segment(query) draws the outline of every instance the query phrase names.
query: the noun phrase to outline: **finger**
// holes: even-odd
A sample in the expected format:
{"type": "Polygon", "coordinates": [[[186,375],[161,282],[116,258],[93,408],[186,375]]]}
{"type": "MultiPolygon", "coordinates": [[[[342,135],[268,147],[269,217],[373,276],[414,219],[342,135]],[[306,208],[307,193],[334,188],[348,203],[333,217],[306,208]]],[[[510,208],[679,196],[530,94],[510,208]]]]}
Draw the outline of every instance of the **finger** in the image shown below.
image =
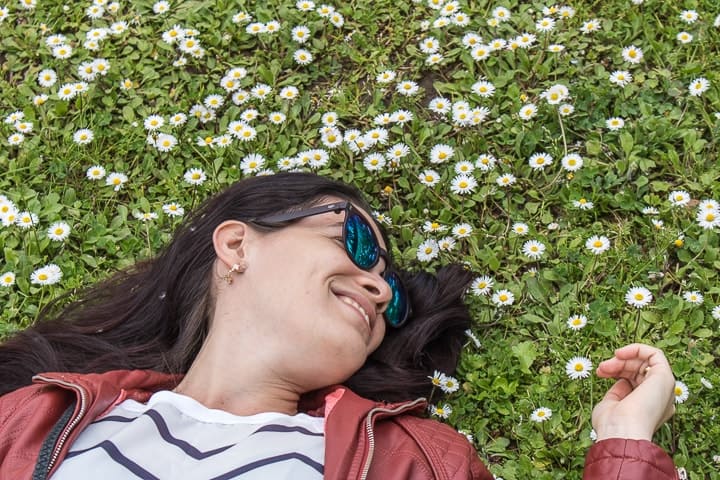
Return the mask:
{"type": "Polygon", "coordinates": [[[633,391],[633,387],[630,382],[624,379],[620,379],[608,390],[603,399],[603,401],[619,402],[629,395],[633,391]]]}
{"type": "Polygon", "coordinates": [[[670,366],[662,350],[648,345],[636,343],[619,348],[615,352],[615,358],[622,360],[646,362],[650,367],[661,366],[670,366]]]}

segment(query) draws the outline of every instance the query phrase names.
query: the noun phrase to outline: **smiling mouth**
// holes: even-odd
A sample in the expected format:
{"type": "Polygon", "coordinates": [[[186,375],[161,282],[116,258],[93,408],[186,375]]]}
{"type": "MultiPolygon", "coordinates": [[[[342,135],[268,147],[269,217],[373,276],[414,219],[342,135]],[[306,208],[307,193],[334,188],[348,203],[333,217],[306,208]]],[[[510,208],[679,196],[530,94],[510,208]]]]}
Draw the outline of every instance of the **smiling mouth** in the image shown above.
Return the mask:
{"type": "Polygon", "coordinates": [[[355,308],[363,317],[370,327],[370,319],[367,313],[363,307],[351,298],[343,295],[339,297],[342,302],[347,304],[355,308]]]}

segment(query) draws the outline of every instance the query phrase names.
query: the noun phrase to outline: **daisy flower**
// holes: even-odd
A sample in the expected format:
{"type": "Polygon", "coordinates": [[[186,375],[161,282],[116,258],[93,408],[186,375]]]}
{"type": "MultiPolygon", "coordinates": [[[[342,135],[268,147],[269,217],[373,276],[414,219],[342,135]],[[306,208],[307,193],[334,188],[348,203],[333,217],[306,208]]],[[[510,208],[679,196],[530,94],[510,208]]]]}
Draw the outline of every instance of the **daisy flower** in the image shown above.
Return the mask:
{"type": "Polygon", "coordinates": [[[185,172],[184,177],[184,181],[192,185],[201,185],[205,181],[207,177],[203,170],[196,168],[191,168],[185,172]]]}
{"type": "Polygon", "coordinates": [[[453,193],[462,195],[470,193],[474,191],[477,186],[477,181],[473,176],[461,174],[454,177],[451,183],[451,187],[450,188],[453,193]]]}
{"type": "Polygon", "coordinates": [[[546,153],[542,152],[540,153],[536,153],[531,156],[528,161],[529,166],[534,170],[542,170],[553,163],[553,157],[546,153]]]}
{"type": "Polygon", "coordinates": [[[580,29],[581,33],[587,34],[599,30],[601,27],[600,21],[596,19],[593,19],[588,21],[584,22],[580,29]]]}
{"type": "Polygon", "coordinates": [[[31,283],[39,285],[51,285],[59,282],[62,277],[62,270],[55,264],[51,263],[35,270],[31,275],[31,283]]]}
{"type": "Polygon", "coordinates": [[[711,312],[712,317],[717,320],[720,320],[720,305],[718,305],[714,307],[711,312]]]}
{"type": "Polygon", "coordinates": [[[298,97],[299,95],[299,91],[297,87],[293,86],[286,86],[281,89],[279,93],[279,96],[284,99],[288,100],[292,100],[298,97]]]}
{"type": "Polygon", "coordinates": [[[90,143],[94,137],[94,133],[89,129],[80,129],[75,132],[73,136],[73,141],[77,144],[82,145],[90,143]]]}
{"type": "Polygon", "coordinates": [[[421,183],[427,186],[431,187],[436,185],[440,180],[440,176],[438,172],[434,170],[424,170],[418,177],[421,183]]]}
{"type": "Polygon", "coordinates": [[[464,238],[469,237],[473,230],[472,226],[467,223],[461,223],[453,226],[452,230],[452,234],[457,238],[464,238]]]}
{"type": "Polygon", "coordinates": [[[642,60],[644,55],[642,49],[639,48],[633,45],[629,45],[631,46],[626,47],[622,50],[621,54],[624,60],[629,63],[636,64],[640,63],[642,60]]]}
{"type": "Polygon", "coordinates": [[[696,220],[699,226],[705,229],[713,229],[716,227],[720,226],[720,212],[713,210],[706,210],[704,211],[698,211],[696,216],[696,220]]]}
{"type": "Polygon", "coordinates": [[[691,199],[690,195],[685,191],[680,190],[676,191],[673,191],[669,194],[668,199],[673,206],[685,206],[689,203],[691,199]]]}
{"type": "Polygon", "coordinates": [[[151,220],[157,219],[158,217],[157,213],[153,212],[134,212],[133,215],[136,219],[141,221],[143,222],[147,222],[151,220]]]}
{"type": "Polygon", "coordinates": [[[402,143],[398,143],[387,149],[386,156],[391,159],[398,160],[405,157],[410,153],[410,149],[406,144],[402,143]]]}
{"type": "Polygon", "coordinates": [[[561,116],[567,116],[571,115],[574,111],[574,106],[570,104],[563,104],[558,107],[558,111],[561,116]]]}
{"type": "Polygon", "coordinates": [[[686,384],[682,381],[676,380],[674,389],[675,403],[684,403],[689,396],[689,390],[686,384]]]}
{"type": "Polygon", "coordinates": [[[439,252],[439,246],[436,240],[432,239],[427,239],[420,244],[417,248],[416,256],[418,260],[422,262],[428,262],[432,260],[438,256],[439,252]]]}
{"type": "Polygon", "coordinates": [[[300,65],[304,65],[308,64],[312,62],[313,58],[312,54],[307,50],[303,49],[299,49],[294,52],[293,57],[294,61],[300,65]]]}
{"type": "MultiPolygon", "coordinates": [[[[160,133],[155,140],[155,146],[159,152],[166,152],[170,151],[177,145],[178,141],[176,137],[172,135],[168,134],[160,133]]],[[[230,141],[230,136],[226,138],[230,141]]]]}
{"type": "Polygon", "coordinates": [[[591,361],[587,357],[572,357],[566,364],[565,369],[567,375],[573,380],[580,379],[588,377],[591,373],[592,365],[591,361]]]}
{"type": "Polygon", "coordinates": [[[21,133],[14,133],[10,135],[9,135],[7,139],[8,143],[13,146],[19,145],[20,144],[24,142],[25,138],[25,136],[21,133]]]}
{"type": "Polygon", "coordinates": [[[391,116],[391,120],[396,123],[401,125],[410,121],[414,118],[413,113],[407,110],[398,110],[393,112],[391,116]]]}
{"type": "Polygon", "coordinates": [[[268,85],[264,84],[258,84],[252,88],[250,94],[255,98],[260,100],[264,100],[272,91],[272,87],[268,85]]]}
{"type": "Polygon", "coordinates": [[[544,253],[546,248],[543,243],[535,240],[527,240],[523,245],[522,249],[523,253],[531,259],[539,259],[544,253]]]}
{"type": "Polygon", "coordinates": [[[474,169],[475,168],[472,162],[466,161],[459,161],[454,165],[454,169],[455,173],[460,174],[471,174],[474,169]]]}
{"type": "Polygon", "coordinates": [[[424,53],[429,54],[433,54],[437,52],[440,46],[439,42],[436,38],[432,37],[427,37],[419,41],[419,49],[424,53]]]}
{"type": "Polygon", "coordinates": [[[445,379],[445,374],[437,370],[435,370],[432,376],[428,376],[427,378],[431,380],[432,385],[435,387],[440,387],[442,384],[444,377],[445,379]]]}
{"type": "Polygon", "coordinates": [[[471,339],[471,340],[477,349],[481,347],[481,343],[476,335],[469,329],[468,329],[463,332],[471,339]]]}
{"type": "Polygon", "coordinates": [[[16,277],[14,273],[14,272],[9,271],[4,273],[0,276],[0,287],[9,287],[15,284],[16,277]]]}
{"type": "Polygon", "coordinates": [[[396,87],[396,91],[400,94],[406,96],[411,96],[415,94],[419,91],[419,87],[416,82],[412,81],[405,81],[398,83],[396,87]]]}
{"type": "Polygon", "coordinates": [[[504,22],[510,20],[511,16],[510,12],[507,8],[503,7],[496,7],[491,13],[492,17],[500,22],[504,22]]]}
{"type": "Polygon", "coordinates": [[[106,172],[104,168],[100,165],[90,166],[86,172],[87,178],[91,180],[98,180],[104,178],[106,172]]]}
{"type": "Polygon", "coordinates": [[[38,215],[28,211],[24,211],[17,214],[17,218],[15,224],[21,228],[26,229],[38,224],[39,220],[38,215]]]}
{"type": "Polygon", "coordinates": [[[386,165],[387,161],[382,153],[373,153],[366,156],[363,161],[363,166],[369,171],[378,171],[382,169],[386,165]]]}
{"type": "Polygon", "coordinates": [[[485,153],[480,155],[475,162],[475,166],[479,169],[483,171],[488,171],[492,169],[496,164],[497,160],[493,155],[485,153]]]}
{"type": "Polygon", "coordinates": [[[379,83],[389,83],[393,81],[396,77],[396,73],[392,70],[385,70],[377,75],[375,80],[379,83]]]}
{"type": "Polygon", "coordinates": [[[538,109],[535,104],[530,103],[525,105],[521,107],[518,113],[522,120],[529,120],[534,117],[537,113],[538,109]]]}
{"type": "Polygon", "coordinates": [[[115,191],[119,191],[122,187],[122,185],[128,181],[128,177],[125,174],[117,172],[111,172],[106,178],[106,185],[113,186],[115,191]]]}
{"type": "Polygon", "coordinates": [[[624,127],[625,123],[623,119],[619,117],[612,117],[606,120],[606,125],[609,130],[614,131],[615,131],[619,130],[624,127]]]}
{"type": "Polygon", "coordinates": [[[71,46],[65,45],[57,45],[52,50],[52,54],[55,58],[62,59],[66,59],[72,56],[73,50],[71,46]]]}
{"type": "Polygon", "coordinates": [[[473,47],[471,51],[471,56],[474,60],[479,61],[487,59],[492,51],[492,48],[488,45],[484,44],[480,44],[473,47]]]}
{"type": "Polygon", "coordinates": [[[627,71],[623,70],[617,70],[612,72],[609,78],[610,82],[621,87],[623,87],[633,81],[633,78],[631,73],[627,71]]]}
{"type": "Polygon", "coordinates": [[[628,305],[638,308],[641,308],[648,305],[653,299],[651,292],[645,287],[632,287],[625,293],[625,300],[628,305]]]}
{"type": "Polygon", "coordinates": [[[310,38],[311,34],[309,28],[303,25],[298,25],[291,30],[291,34],[292,40],[298,43],[304,43],[310,38]]]}
{"type": "Polygon", "coordinates": [[[494,284],[494,280],[488,276],[481,276],[474,279],[471,284],[470,289],[473,294],[477,296],[484,296],[489,294],[494,284]]]}
{"type": "Polygon", "coordinates": [[[491,97],[495,93],[496,87],[489,81],[482,80],[477,82],[472,85],[471,90],[478,95],[482,97],[491,97]]]}
{"type": "Polygon", "coordinates": [[[575,153],[570,154],[566,155],[561,159],[561,164],[563,168],[567,171],[573,172],[579,170],[583,165],[583,159],[580,155],[575,153]]]}
{"type": "Polygon", "coordinates": [[[713,389],[713,385],[710,381],[703,377],[701,377],[700,380],[701,383],[705,388],[709,389],[713,389]]]}
{"type": "Polygon", "coordinates": [[[162,116],[158,115],[151,115],[144,119],[144,128],[149,131],[153,131],[158,129],[164,125],[164,120],[162,116]]]}
{"type": "Polygon", "coordinates": [[[71,229],[69,225],[65,222],[55,222],[49,227],[47,231],[47,235],[51,240],[58,241],[63,241],[69,237],[71,229]]]}
{"type": "Polygon", "coordinates": [[[687,291],[689,292],[684,292],[683,297],[686,301],[693,304],[698,305],[702,304],[704,300],[704,296],[698,291],[687,291]]]}
{"type": "Polygon", "coordinates": [[[659,214],[659,210],[657,208],[648,206],[649,207],[645,207],[642,209],[642,213],[646,215],[657,215],[659,214]]]}
{"type": "Polygon", "coordinates": [[[602,254],[610,248],[610,242],[608,238],[604,236],[598,236],[596,235],[591,237],[586,241],[585,246],[586,248],[596,255],[602,254]]]}
{"type": "Polygon", "coordinates": [[[493,294],[491,298],[492,302],[498,306],[508,306],[514,304],[514,294],[508,290],[503,289],[497,291],[493,294]]]}
{"type": "Polygon", "coordinates": [[[460,385],[458,381],[455,377],[444,375],[441,381],[440,386],[441,390],[445,393],[453,393],[459,390],[460,385]]]}
{"type": "Polygon", "coordinates": [[[553,30],[555,26],[555,20],[548,17],[544,17],[537,21],[535,25],[536,30],[540,32],[548,32],[553,30]]]}
{"type": "Polygon", "coordinates": [[[430,405],[430,411],[431,415],[436,416],[440,418],[447,419],[450,415],[452,413],[452,409],[450,405],[446,404],[442,406],[438,406],[430,405]]]}
{"type": "Polygon", "coordinates": [[[539,407],[532,412],[530,416],[530,420],[534,422],[540,423],[549,420],[552,416],[552,410],[546,407],[539,407]]]}
{"type": "Polygon", "coordinates": [[[184,208],[177,203],[173,202],[172,203],[164,204],[162,207],[163,212],[169,216],[174,217],[182,216],[184,213],[184,208]]]}
{"type": "Polygon", "coordinates": [[[697,11],[693,10],[683,10],[680,14],[680,19],[686,23],[691,24],[697,21],[699,17],[697,11]]]}
{"type": "Polygon", "coordinates": [[[705,92],[709,89],[710,83],[706,78],[702,77],[695,79],[689,84],[688,89],[691,96],[699,96],[705,92]]]}
{"type": "Polygon", "coordinates": [[[51,87],[56,83],[57,79],[57,75],[55,71],[51,69],[44,69],[38,73],[37,81],[40,86],[45,87],[51,87]]]}
{"type": "Polygon", "coordinates": [[[587,325],[587,317],[584,315],[571,315],[567,321],[567,325],[570,329],[575,330],[579,330],[583,328],[587,325]]]}
{"type": "Polygon", "coordinates": [[[511,230],[516,234],[520,236],[524,236],[525,235],[529,232],[529,228],[527,224],[522,222],[516,222],[511,226],[511,230]]]}
{"type": "Polygon", "coordinates": [[[582,210],[592,210],[594,207],[594,203],[584,198],[579,198],[581,199],[575,200],[572,202],[573,206],[582,210]]]}
{"type": "Polygon", "coordinates": [[[168,12],[170,8],[169,2],[165,1],[166,0],[162,0],[157,2],[153,5],[153,12],[156,14],[163,14],[168,12]]]}
{"type": "Polygon", "coordinates": [[[436,97],[430,101],[428,107],[432,112],[440,114],[445,114],[450,111],[451,107],[451,103],[448,99],[441,97],[436,97]]]}
{"type": "Polygon", "coordinates": [[[431,149],[430,156],[430,163],[436,164],[443,163],[451,159],[454,155],[454,150],[451,146],[444,144],[437,144],[431,149]]]}
{"type": "Polygon", "coordinates": [[[252,153],[245,156],[241,161],[239,166],[241,170],[244,175],[248,175],[252,173],[255,173],[263,169],[265,164],[265,160],[263,156],[256,153],[252,153]]]}
{"type": "Polygon", "coordinates": [[[478,34],[473,32],[469,32],[464,35],[461,41],[462,41],[463,46],[470,49],[482,42],[482,38],[478,34]]]}
{"type": "Polygon", "coordinates": [[[676,38],[680,43],[685,44],[690,43],[693,39],[693,35],[687,32],[683,31],[679,32],[676,36],[676,38]]]}
{"type": "Polygon", "coordinates": [[[426,221],[423,225],[423,231],[427,233],[428,232],[443,232],[447,230],[447,226],[443,225],[438,222],[436,222],[426,221]]]}
{"type": "Polygon", "coordinates": [[[496,180],[496,182],[499,186],[504,187],[512,185],[517,182],[516,181],[516,177],[514,175],[510,174],[504,174],[499,176],[496,180]]]}

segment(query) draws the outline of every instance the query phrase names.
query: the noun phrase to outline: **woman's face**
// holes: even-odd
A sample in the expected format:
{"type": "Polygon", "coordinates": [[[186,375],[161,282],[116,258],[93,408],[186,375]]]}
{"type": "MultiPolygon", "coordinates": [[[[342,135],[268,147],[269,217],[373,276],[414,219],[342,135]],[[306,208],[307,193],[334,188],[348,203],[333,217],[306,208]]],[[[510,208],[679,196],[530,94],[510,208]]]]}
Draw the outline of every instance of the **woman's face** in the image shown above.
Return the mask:
{"type": "MultiPolygon", "coordinates": [[[[344,381],[363,365],[368,355],[378,347],[385,333],[385,323],[382,313],[391,297],[390,288],[381,276],[386,264],[383,259],[368,272],[354,265],[344,248],[342,227],[345,213],[328,212],[295,221],[288,226],[268,233],[248,229],[244,246],[248,270],[234,278],[238,288],[233,302],[235,314],[229,325],[234,325],[237,338],[251,339],[259,355],[277,372],[302,386],[302,390],[311,390],[344,381]]],[[[382,237],[367,213],[362,211],[381,243],[382,237]]],[[[322,204],[343,200],[329,197],[322,204]]]]}

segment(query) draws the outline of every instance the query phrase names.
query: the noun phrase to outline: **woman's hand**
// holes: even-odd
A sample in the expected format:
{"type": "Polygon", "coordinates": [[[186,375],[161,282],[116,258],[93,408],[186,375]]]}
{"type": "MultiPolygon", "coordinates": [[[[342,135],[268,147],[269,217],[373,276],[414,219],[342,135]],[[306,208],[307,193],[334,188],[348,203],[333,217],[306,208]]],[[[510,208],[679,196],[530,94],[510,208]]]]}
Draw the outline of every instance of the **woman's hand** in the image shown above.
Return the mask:
{"type": "Polygon", "coordinates": [[[618,381],[610,388],[603,399],[593,410],[592,421],[598,440],[609,438],[620,438],[652,440],[653,433],[674,414],[674,377],[668,362],[661,350],[647,345],[639,344],[631,344],[616,350],[613,358],[601,362],[597,369],[597,376],[605,378],[614,378],[618,381]]]}

